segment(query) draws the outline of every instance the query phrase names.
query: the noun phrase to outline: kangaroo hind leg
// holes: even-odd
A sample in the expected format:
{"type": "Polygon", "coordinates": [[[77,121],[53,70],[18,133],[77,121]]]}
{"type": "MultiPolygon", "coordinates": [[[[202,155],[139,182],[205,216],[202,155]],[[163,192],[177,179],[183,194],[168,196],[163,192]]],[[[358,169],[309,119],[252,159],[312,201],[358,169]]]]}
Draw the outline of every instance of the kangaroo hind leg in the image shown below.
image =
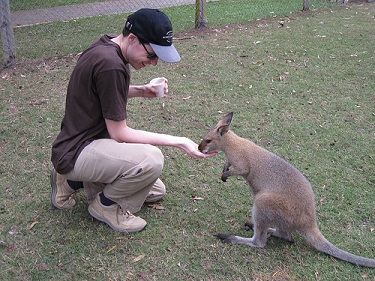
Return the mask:
{"type": "MultiPolygon", "coordinates": [[[[294,241],[291,233],[274,228],[268,228],[267,231],[267,237],[271,236],[287,240],[289,242],[294,243],[294,241]]],[[[245,225],[246,230],[253,230],[255,225],[249,222],[246,222],[245,225]]]]}
{"type": "Polygon", "coordinates": [[[215,234],[215,236],[227,243],[234,244],[244,244],[253,247],[263,247],[266,245],[267,237],[267,229],[266,229],[261,230],[259,229],[254,231],[254,235],[252,238],[248,238],[227,234],[215,234]]]}

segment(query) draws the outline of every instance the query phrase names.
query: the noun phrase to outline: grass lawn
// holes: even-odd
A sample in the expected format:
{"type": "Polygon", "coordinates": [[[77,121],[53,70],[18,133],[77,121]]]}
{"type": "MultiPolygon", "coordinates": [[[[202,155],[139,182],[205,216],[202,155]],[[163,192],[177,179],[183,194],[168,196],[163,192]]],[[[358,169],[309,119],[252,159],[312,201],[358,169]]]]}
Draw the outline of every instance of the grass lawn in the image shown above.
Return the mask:
{"type": "MultiPolygon", "coordinates": [[[[118,34],[121,32],[128,14],[119,14],[115,15],[106,15],[88,18],[73,19],[68,21],[63,21],[17,28],[14,29],[14,34],[16,46],[16,58],[18,62],[29,59],[55,57],[78,53],[87,48],[101,34],[118,34]]],[[[263,0],[224,0],[207,3],[207,18],[209,26],[218,26],[242,22],[248,22],[257,19],[288,15],[302,9],[302,1],[279,0],[271,3],[267,3],[263,0]]],[[[193,30],[195,25],[195,5],[185,5],[161,9],[168,14],[172,22],[175,34],[193,30]]],[[[311,9],[324,9],[336,4],[323,0],[311,0],[311,9]]],[[[39,4],[58,4],[58,2],[52,1],[46,2],[41,0],[39,4]]],[[[0,53],[0,57],[5,57],[1,48],[0,53]]],[[[11,5],[16,5],[19,0],[15,0],[11,5]]],[[[29,1],[28,3],[37,3],[40,1],[29,1]]]]}
{"type": "MultiPolygon", "coordinates": [[[[246,21],[240,24],[222,25],[195,32],[179,32],[175,44],[183,59],[179,64],[160,64],[132,74],[133,84],[139,84],[161,75],[168,77],[170,94],[166,99],[134,99],[130,101],[128,123],[134,128],[189,137],[197,142],[227,112],[234,111],[233,131],[278,154],[300,169],[311,181],[316,197],[318,225],[327,239],[340,248],[357,255],[375,258],[374,125],[375,55],[374,4],[337,6],[327,10],[304,13],[296,13],[259,20],[246,21]]],[[[114,232],[104,224],[92,219],[88,213],[84,192],[76,194],[77,206],[71,211],[56,210],[51,205],[49,197],[50,146],[58,132],[64,109],[66,87],[77,57],[76,53],[32,59],[27,57],[13,68],[3,70],[0,74],[1,121],[0,126],[1,183],[0,220],[0,280],[375,280],[374,269],[358,267],[317,252],[297,234],[294,245],[271,237],[264,249],[227,245],[212,236],[218,232],[252,236],[242,225],[249,219],[252,200],[249,188],[242,178],[231,178],[225,183],[221,182],[220,175],[225,159],[222,154],[203,160],[192,160],[179,149],[162,147],[166,160],[162,179],[169,190],[160,210],[145,207],[137,214],[148,222],[148,228],[140,233],[126,235],[114,232]],[[202,197],[199,201],[191,200],[193,196],[202,197]]]]}

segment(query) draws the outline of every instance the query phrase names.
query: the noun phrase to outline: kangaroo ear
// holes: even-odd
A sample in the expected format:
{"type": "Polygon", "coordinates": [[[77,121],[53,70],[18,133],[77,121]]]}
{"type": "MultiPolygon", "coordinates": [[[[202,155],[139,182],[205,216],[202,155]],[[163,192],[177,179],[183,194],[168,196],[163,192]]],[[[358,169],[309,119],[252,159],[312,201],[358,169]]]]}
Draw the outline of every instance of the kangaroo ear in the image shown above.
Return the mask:
{"type": "Polygon", "coordinates": [[[216,127],[217,129],[217,131],[220,135],[221,136],[228,132],[229,130],[230,125],[232,120],[233,114],[233,112],[232,112],[228,114],[223,118],[223,119],[219,121],[216,127]]]}
{"type": "Polygon", "coordinates": [[[221,136],[222,136],[229,131],[229,125],[221,125],[223,126],[219,126],[217,130],[220,135],[221,136]]]}
{"type": "Polygon", "coordinates": [[[233,118],[233,114],[235,113],[231,112],[229,113],[224,117],[222,121],[223,121],[223,123],[229,126],[231,123],[233,118]]]}

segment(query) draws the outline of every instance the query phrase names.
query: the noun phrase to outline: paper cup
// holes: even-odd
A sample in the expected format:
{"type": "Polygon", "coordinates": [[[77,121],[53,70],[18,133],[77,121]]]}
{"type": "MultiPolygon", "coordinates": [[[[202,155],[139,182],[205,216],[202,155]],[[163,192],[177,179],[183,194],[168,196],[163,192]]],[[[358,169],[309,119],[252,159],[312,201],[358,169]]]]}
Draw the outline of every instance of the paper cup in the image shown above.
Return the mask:
{"type": "Polygon", "coordinates": [[[164,97],[165,95],[164,91],[165,83],[165,79],[163,78],[158,77],[158,78],[151,79],[150,84],[159,91],[158,92],[156,95],[158,97],[164,97]]]}

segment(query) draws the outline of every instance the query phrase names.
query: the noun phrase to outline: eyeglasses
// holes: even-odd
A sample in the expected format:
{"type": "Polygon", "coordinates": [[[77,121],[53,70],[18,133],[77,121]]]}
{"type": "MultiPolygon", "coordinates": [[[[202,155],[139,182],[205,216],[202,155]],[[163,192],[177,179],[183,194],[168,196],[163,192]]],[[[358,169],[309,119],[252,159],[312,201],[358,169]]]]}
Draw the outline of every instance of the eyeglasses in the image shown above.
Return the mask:
{"type": "Polygon", "coordinates": [[[149,52],[146,48],[144,43],[142,42],[139,43],[143,46],[143,47],[147,53],[147,58],[151,60],[154,60],[158,58],[159,57],[155,54],[153,54],[149,53],[149,52]]]}

